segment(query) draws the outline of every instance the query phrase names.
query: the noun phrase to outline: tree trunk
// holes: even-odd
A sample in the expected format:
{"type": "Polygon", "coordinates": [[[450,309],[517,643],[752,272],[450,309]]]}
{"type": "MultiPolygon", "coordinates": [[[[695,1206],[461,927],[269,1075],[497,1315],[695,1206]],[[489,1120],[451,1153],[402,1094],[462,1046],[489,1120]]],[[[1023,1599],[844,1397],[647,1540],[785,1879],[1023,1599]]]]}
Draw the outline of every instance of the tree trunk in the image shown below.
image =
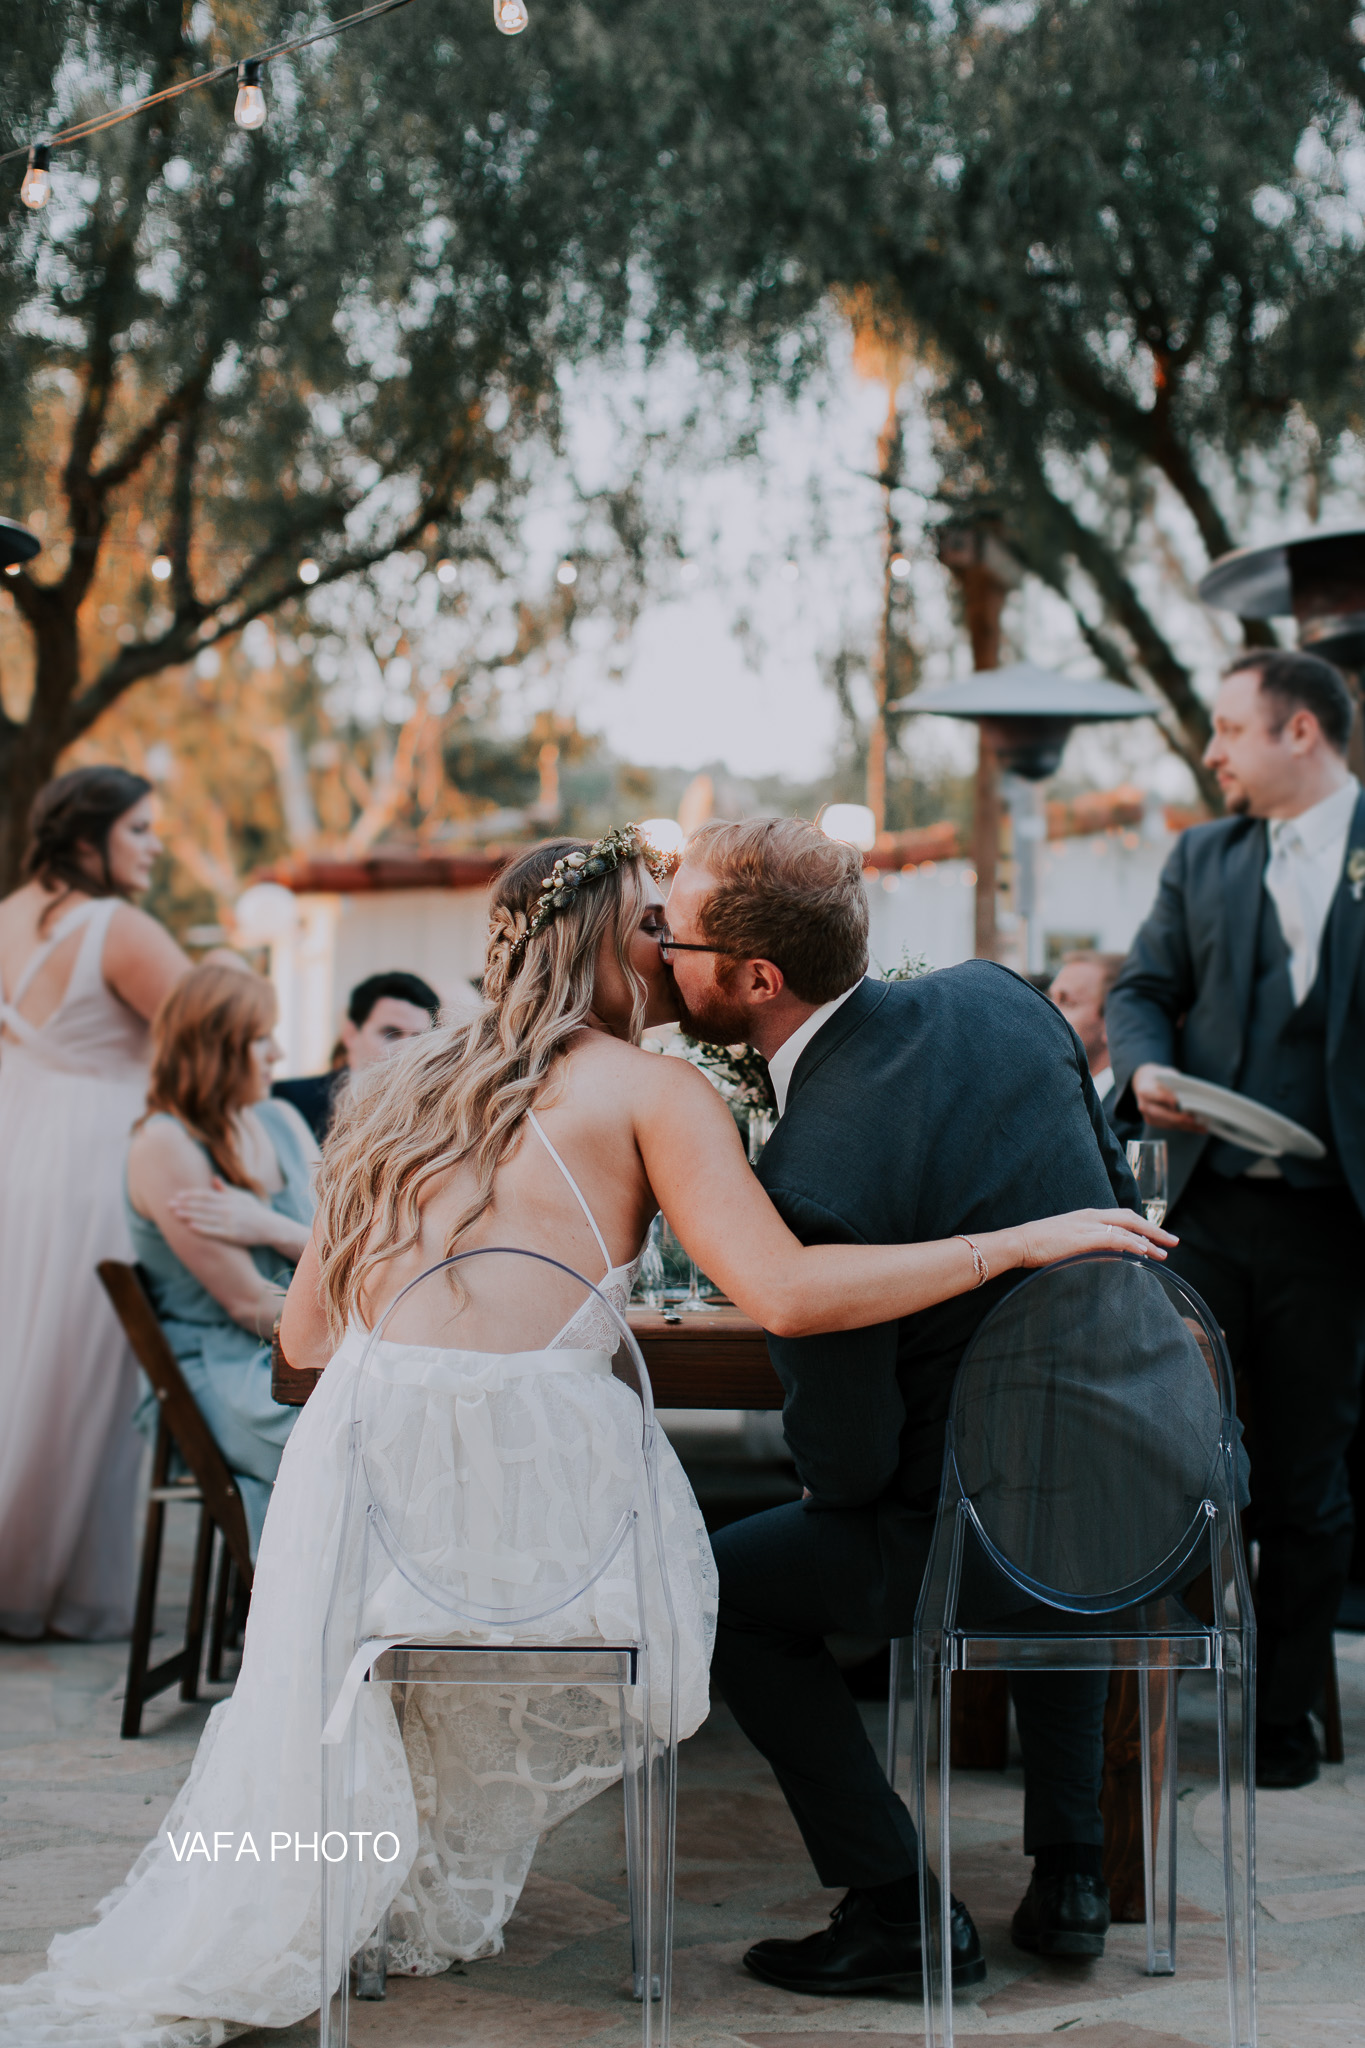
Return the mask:
{"type": "Polygon", "coordinates": [[[28,623],[34,635],[36,666],[34,689],[26,721],[19,723],[0,717],[0,897],[19,884],[21,863],[28,836],[28,817],[35,796],[54,773],[66,740],[66,714],[80,681],[76,620],[53,607],[46,617],[28,623]]]}

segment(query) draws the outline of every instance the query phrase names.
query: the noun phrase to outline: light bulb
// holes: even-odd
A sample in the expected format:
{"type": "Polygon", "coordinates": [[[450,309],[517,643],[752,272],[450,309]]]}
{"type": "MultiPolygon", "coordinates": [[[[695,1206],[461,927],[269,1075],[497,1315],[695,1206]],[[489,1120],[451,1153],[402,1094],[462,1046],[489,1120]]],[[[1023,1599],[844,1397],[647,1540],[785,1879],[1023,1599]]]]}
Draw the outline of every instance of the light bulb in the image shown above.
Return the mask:
{"type": "Polygon", "coordinates": [[[523,32],[529,23],[529,12],[524,0],[493,0],[493,12],[495,27],[505,35],[511,36],[523,32]]]}
{"type": "Polygon", "coordinates": [[[896,581],[905,581],[909,579],[912,573],[911,562],[903,555],[897,554],[892,556],[889,565],[890,574],[896,581]]]}
{"type": "Polygon", "coordinates": [[[578,570],[572,562],[566,560],[561,562],[556,571],[556,579],[561,586],[568,587],[576,583],[578,579],[578,570]]]}
{"type": "Polygon", "coordinates": [[[267,105],[261,84],[262,60],[242,60],[238,67],[238,81],[239,87],[234,110],[234,118],[238,126],[246,130],[256,130],[264,125],[267,115],[267,105]]]}
{"type": "Polygon", "coordinates": [[[21,186],[21,198],[24,204],[34,211],[44,207],[50,195],[51,183],[49,170],[50,151],[47,145],[35,145],[28,151],[28,163],[21,186]]]}
{"type": "Polygon", "coordinates": [[[310,558],[306,558],[300,562],[298,570],[299,580],[306,585],[312,585],[318,581],[321,573],[318,564],[310,558]]]}
{"type": "Polygon", "coordinates": [[[158,554],[151,563],[151,574],[156,581],[165,581],[169,579],[172,573],[172,565],[170,559],[164,554],[158,554]]]}

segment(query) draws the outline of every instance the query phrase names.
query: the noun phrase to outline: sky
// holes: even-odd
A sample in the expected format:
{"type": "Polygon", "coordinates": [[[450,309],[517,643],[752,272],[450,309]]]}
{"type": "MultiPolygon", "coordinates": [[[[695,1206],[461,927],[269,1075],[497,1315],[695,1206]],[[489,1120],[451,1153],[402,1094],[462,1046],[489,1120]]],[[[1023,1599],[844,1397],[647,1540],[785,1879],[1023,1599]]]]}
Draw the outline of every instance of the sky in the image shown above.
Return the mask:
{"type": "MultiPolygon", "coordinates": [[[[875,635],[881,576],[881,492],[871,475],[887,400],[885,386],[860,379],[837,335],[827,373],[793,405],[765,403],[755,458],[730,457],[725,436],[743,410],[739,399],[713,394],[684,363],[642,379],[632,395],[637,417],[656,429],[696,408],[702,416],[692,453],[668,468],[660,486],[660,514],[675,517],[682,558],[666,565],[633,633],[616,681],[604,637],[587,636],[580,651],[552,675],[525,683],[532,705],[550,701],[602,736],[615,754],[643,764],[696,767],[720,760],[736,775],[812,779],[826,772],[839,735],[836,704],[819,664],[842,644],[868,649],[875,635]]],[[[900,494],[921,685],[970,673],[970,653],[932,544],[934,465],[928,430],[913,383],[902,390],[910,487],[900,494]]],[[[1204,564],[1197,537],[1181,530],[1181,508],[1171,507],[1173,542],[1141,575],[1184,654],[1210,689],[1234,641],[1234,621],[1209,615],[1196,601],[1191,583],[1204,564]],[[1171,556],[1188,564],[1188,588],[1171,590],[1171,556]]],[[[1142,720],[1120,730],[1077,732],[1064,765],[1067,775],[1101,787],[1134,780],[1167,802],[1191,799],[1194,781],[1151,723],[1142,720]]],[[[1028,659],[1082,677],[1100,673],[1066,606],[1050,592],[1027,584],[1006,606],[1006,659],[1028,659]]],[[[620,408],[588,377],[565,386],[566,437],[571,467],[590,488],[607,481],[630,441],[620,408]]],[[[974,728],[927,718],[904,729],[924,769],[968,770],[976,757],[974,728]]],[[[527,560],[546,575],[564,542],[566,503],[551,490],[526,521],[527,560]]]]}

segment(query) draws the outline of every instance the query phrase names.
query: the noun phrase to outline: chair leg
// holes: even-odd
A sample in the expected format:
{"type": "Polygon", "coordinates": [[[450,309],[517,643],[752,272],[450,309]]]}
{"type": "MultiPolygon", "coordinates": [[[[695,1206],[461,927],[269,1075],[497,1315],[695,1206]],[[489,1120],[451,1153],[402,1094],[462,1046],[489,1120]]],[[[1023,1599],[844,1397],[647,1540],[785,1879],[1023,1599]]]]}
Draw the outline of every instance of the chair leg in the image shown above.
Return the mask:
{"type": "Polygon", "coordinates": [[[147,1506],[138,1592],[129,1655],[121,1729],[122,1739],[139,1738],[154,1625],[164,1525],[165,1508],[161,1501],[152,1498],[147,1506]]]}
{"type": "Polygon", "coordinates": [[[218,1562],[212,1610],[207,1667],[207,1679],[213,1683],[220,1682],[229,1591],[233,1570],[231,1557],[227,1542],[220,1537],[218,1562]]]}
{"type": "Polygon", "coordinates": [[[1222,1630],[1216,1676],[1220,1797],[1222,1817],[1229,2035],[1231,2048],[1254,2048],[1256,2029],[1254,1806],[1255,1790],[1254,1721],[1255,1656],[1253,1631],[1222,1630]],[[1239,1726],[1233,1726],[1230,1709],[1235,1701],[1239,1726]]]}
{"type": "Polygon", "coordinates": [[[637,2001],[643,1999],[646,1961],[643,1886],[645,1876],[640,1774],[641,1764],[635,1722],[628,1710],[627,1695],[623,1688],[620,1697],[620,1714],[623,1772],[624,1827],[631,1940],[631,1966],[633,1995],[637,2001]]]}
{"type": "Polygon", "coordinates": [[[186,1627],[185,1656],[180,1693],[182,1700],[192,1701],[198,1698],[198,1684],[208,1600],[209,1584],[215,1526],[206,1506],[201,1506],[199,1527],[192,1576],[186,1627]]]}
{"type": "Polygon", "coordinates": [[[896,1781],[901,1707],[902,1663],[903,1639],[894,1639],[890,1642],[887,1729],[885,1764],[885,1772],[889,1783],[894,1790],[896,1781]]]}
{"type": "Polygon", "coordinates": [[[381,2001],[386,1999],[387,1959],[389,1939],[389,1914],[387,1910],[379,1925],[357,1951],[353,1960],[353,1980],[354,1996],[361,2001],[381,2001]]]}
{"type": "Polygon", "coordinates": [[[1324,1738],[1324,1760],[1331,1764],[1344,1763],[1345,1757],[1342,1716],[1334,1644],[1329,1647],[1328,1658],[1323,1687],[1322,1715],[1324,1738]]]}
{"type": "Polygon", "coordinates": [[[1142,1762],[1144,1892],[1148,1976],[1167,1976],[1175,1973],[1175,1728],[1174,1671],[1146,1668],[1139,1672],[1142,1762]]]}

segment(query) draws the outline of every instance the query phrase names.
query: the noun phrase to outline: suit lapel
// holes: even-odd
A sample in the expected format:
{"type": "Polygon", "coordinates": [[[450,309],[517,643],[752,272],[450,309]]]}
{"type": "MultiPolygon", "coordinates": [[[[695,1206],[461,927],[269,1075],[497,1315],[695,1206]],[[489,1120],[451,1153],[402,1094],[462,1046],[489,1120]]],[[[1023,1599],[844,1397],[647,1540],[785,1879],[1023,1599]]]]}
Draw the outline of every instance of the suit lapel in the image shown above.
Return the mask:
{"type": "Polygon", "coordinates": [[[788,1111],[798,1091],[825,1060],[887,999],[889,985],[865,978],[855,990],[818,1032],[802,1052],[792,1073],[787,1099],[788,1111]]]}
{"type": "Polygon", "coordinates": [[[1359,901],[1346,874],[1353,852],[1365,859],[1365,789],[1356,802],[1348,837],[1345,864],[1330,908],[1324,940],[1327,961],[1329,1006],[1327,1052],[1331,1059],[1344,1028],[1365,942],[1365,887],[1359,901]]]}
{"type": "Polygon", "coordinates": [[[1231,843],[1224,865],[1224,897],[1229,968],[1234,994],[1234,1013],[1238,1034],[1236,1053],[1228,1068],[1229,1083],[1240,1067],[1244,1037],[1248,1021],[1267,851],[1266,827],[1259,822],[1231,843]]]}

